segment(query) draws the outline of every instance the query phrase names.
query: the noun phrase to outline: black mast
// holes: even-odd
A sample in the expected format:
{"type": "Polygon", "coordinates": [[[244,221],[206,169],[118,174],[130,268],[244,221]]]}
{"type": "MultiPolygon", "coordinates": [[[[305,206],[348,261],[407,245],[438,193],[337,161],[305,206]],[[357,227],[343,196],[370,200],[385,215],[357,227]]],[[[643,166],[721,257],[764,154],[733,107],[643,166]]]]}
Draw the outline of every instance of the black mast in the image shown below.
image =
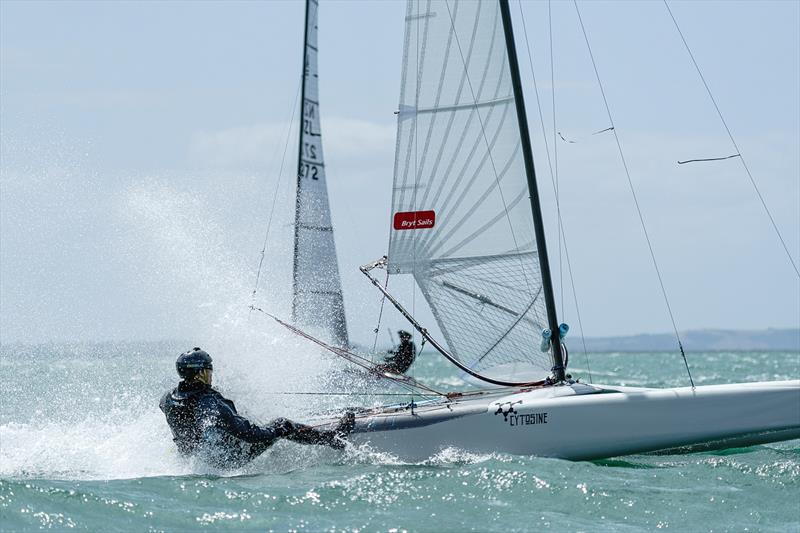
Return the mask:
{"type": "Polygon", "coordinates": [[[306,90],[306,79],[308,56],[307,58],[308,46],[308,23],[311,0],[306,0],[306,6],[304,24],[303,65],[301,74],[302,78],[301,85],[301,115],[300,119],[298,155],[295,212],[294,237],[293,272],[292,323],[297,321],[297,295],[298,289],[297,278],[298,260],[299,220],[301,204],[301,178],[304,132],[303,123],[305,115],[305,110],[306,100],[305,96],[306,90]]]}
{"type": "Polygon", "coordinates": [[[548,258],[540,203],[539,198],[527,119],[513,31],[508,0],[499,0],[514,94],[521,139],[522,149],[527,178],[534,223],[535,234],[538,250],[538,255],[549,323],[549,327],[552,333],[552,343],[554,366],[552,370],[557,383],[565,380],[565,370],[559,332],[559,326],[556,314],[556,309],[548,258]]]}

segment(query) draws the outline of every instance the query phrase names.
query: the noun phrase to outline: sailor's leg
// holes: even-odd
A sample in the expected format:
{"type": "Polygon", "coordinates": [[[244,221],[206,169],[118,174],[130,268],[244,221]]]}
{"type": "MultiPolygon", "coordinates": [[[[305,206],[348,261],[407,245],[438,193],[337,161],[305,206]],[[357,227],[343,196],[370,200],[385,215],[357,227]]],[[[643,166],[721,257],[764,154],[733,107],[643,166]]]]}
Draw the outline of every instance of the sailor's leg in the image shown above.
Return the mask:
{"type": "Polygon", "coordinates": [[[327,445],[339,449],[344,448],[344,442],[343,437],[352,432],[355,422],[354,414],[348,411],[334,430],[319,430],[315,428],[301,424],[293,423],[294,429],[286,438],[302,444],[316,444],[327,445]]]}
{"type": "Polygon", "coordinates": [[[328,430],[318,430],[310,426],[294,423],[295,430],[285,438],[303,444],[318,444],[327,445],[339,448],[344,446],[337,438],[337,432],[328,430]]]}
{"type": "Polygon", "coordinates": [[[275,441],[267,441],[250,444],[244,444],[237,448],[235,452],[231,453],[228,459],[228,467],[239,467],[243,466],[256,458],[266,451],[275,441]]]}

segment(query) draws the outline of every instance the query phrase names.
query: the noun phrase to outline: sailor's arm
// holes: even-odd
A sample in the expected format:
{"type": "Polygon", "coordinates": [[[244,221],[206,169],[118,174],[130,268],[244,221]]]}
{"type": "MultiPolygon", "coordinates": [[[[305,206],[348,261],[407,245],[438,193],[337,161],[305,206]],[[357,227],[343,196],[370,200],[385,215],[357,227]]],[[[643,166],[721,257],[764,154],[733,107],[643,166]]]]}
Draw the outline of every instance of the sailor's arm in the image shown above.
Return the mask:
{"type": "Polygon", "coordinates": [[[160,400],[159,402],[159,406],[160,410],[166,414],[167,406],[167,402],[170,394],[169,392],[165,394],[164,394],[160,400]]]}
{"type": "Polygon", "coordinates": [[[216,426],[235,437],[249,443],[271,442],[278,438],[285,436],[289,433],[290,429],[276,424],[271,424],[270,426],[262,427],[252,423],[245,418],[237,414],[234,409],[222,402],[217,401],[213,401],[213,405],[203,406],[214,413],[216,426]]]}
{"type": "Polygon", "coordinates": [[[389,350],[388,349],[387,354],[384,358],[385,363],[394,363],[396,360],[400,352],[399,348],[398,350],[389,350]]]}

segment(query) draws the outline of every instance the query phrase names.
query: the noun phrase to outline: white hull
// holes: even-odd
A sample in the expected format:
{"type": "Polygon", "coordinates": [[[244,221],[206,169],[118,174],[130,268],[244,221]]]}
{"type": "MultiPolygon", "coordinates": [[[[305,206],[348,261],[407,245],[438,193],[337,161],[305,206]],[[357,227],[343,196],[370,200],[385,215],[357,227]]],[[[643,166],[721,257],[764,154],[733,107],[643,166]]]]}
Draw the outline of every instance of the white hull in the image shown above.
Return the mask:
{"type": "Polygon", "coordinates": [[[705,386],[695,388],[648,389],[578,384],[485,394],[421,404],[413,410],[399,406],[372,412],[359,417],[355,431],[350,440],[357,444],[367,444],[374,450],[385,451],[407,460],[425,459],[448,447],[481,453],[495,452],[560,458],[574,460],[588,460],[631,454],[680,449],[684,451],[733,447],[800,438],[800,380],[705,386]]]}

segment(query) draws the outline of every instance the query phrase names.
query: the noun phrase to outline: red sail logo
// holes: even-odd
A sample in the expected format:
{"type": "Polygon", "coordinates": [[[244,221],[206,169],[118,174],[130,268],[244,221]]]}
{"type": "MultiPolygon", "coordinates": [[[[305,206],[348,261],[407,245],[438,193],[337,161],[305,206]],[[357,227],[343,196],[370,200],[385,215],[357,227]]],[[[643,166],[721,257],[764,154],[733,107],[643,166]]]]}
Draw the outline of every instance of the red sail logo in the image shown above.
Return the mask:
{"type": "Polygon", "coordinates": [[[435,212],[432,210],[428,210],[424,211],[404,212],[395,213],[393,221],[393,229],[398,230],[423,229],[429,229],[434,227],[435,223],[435,212]]]}

